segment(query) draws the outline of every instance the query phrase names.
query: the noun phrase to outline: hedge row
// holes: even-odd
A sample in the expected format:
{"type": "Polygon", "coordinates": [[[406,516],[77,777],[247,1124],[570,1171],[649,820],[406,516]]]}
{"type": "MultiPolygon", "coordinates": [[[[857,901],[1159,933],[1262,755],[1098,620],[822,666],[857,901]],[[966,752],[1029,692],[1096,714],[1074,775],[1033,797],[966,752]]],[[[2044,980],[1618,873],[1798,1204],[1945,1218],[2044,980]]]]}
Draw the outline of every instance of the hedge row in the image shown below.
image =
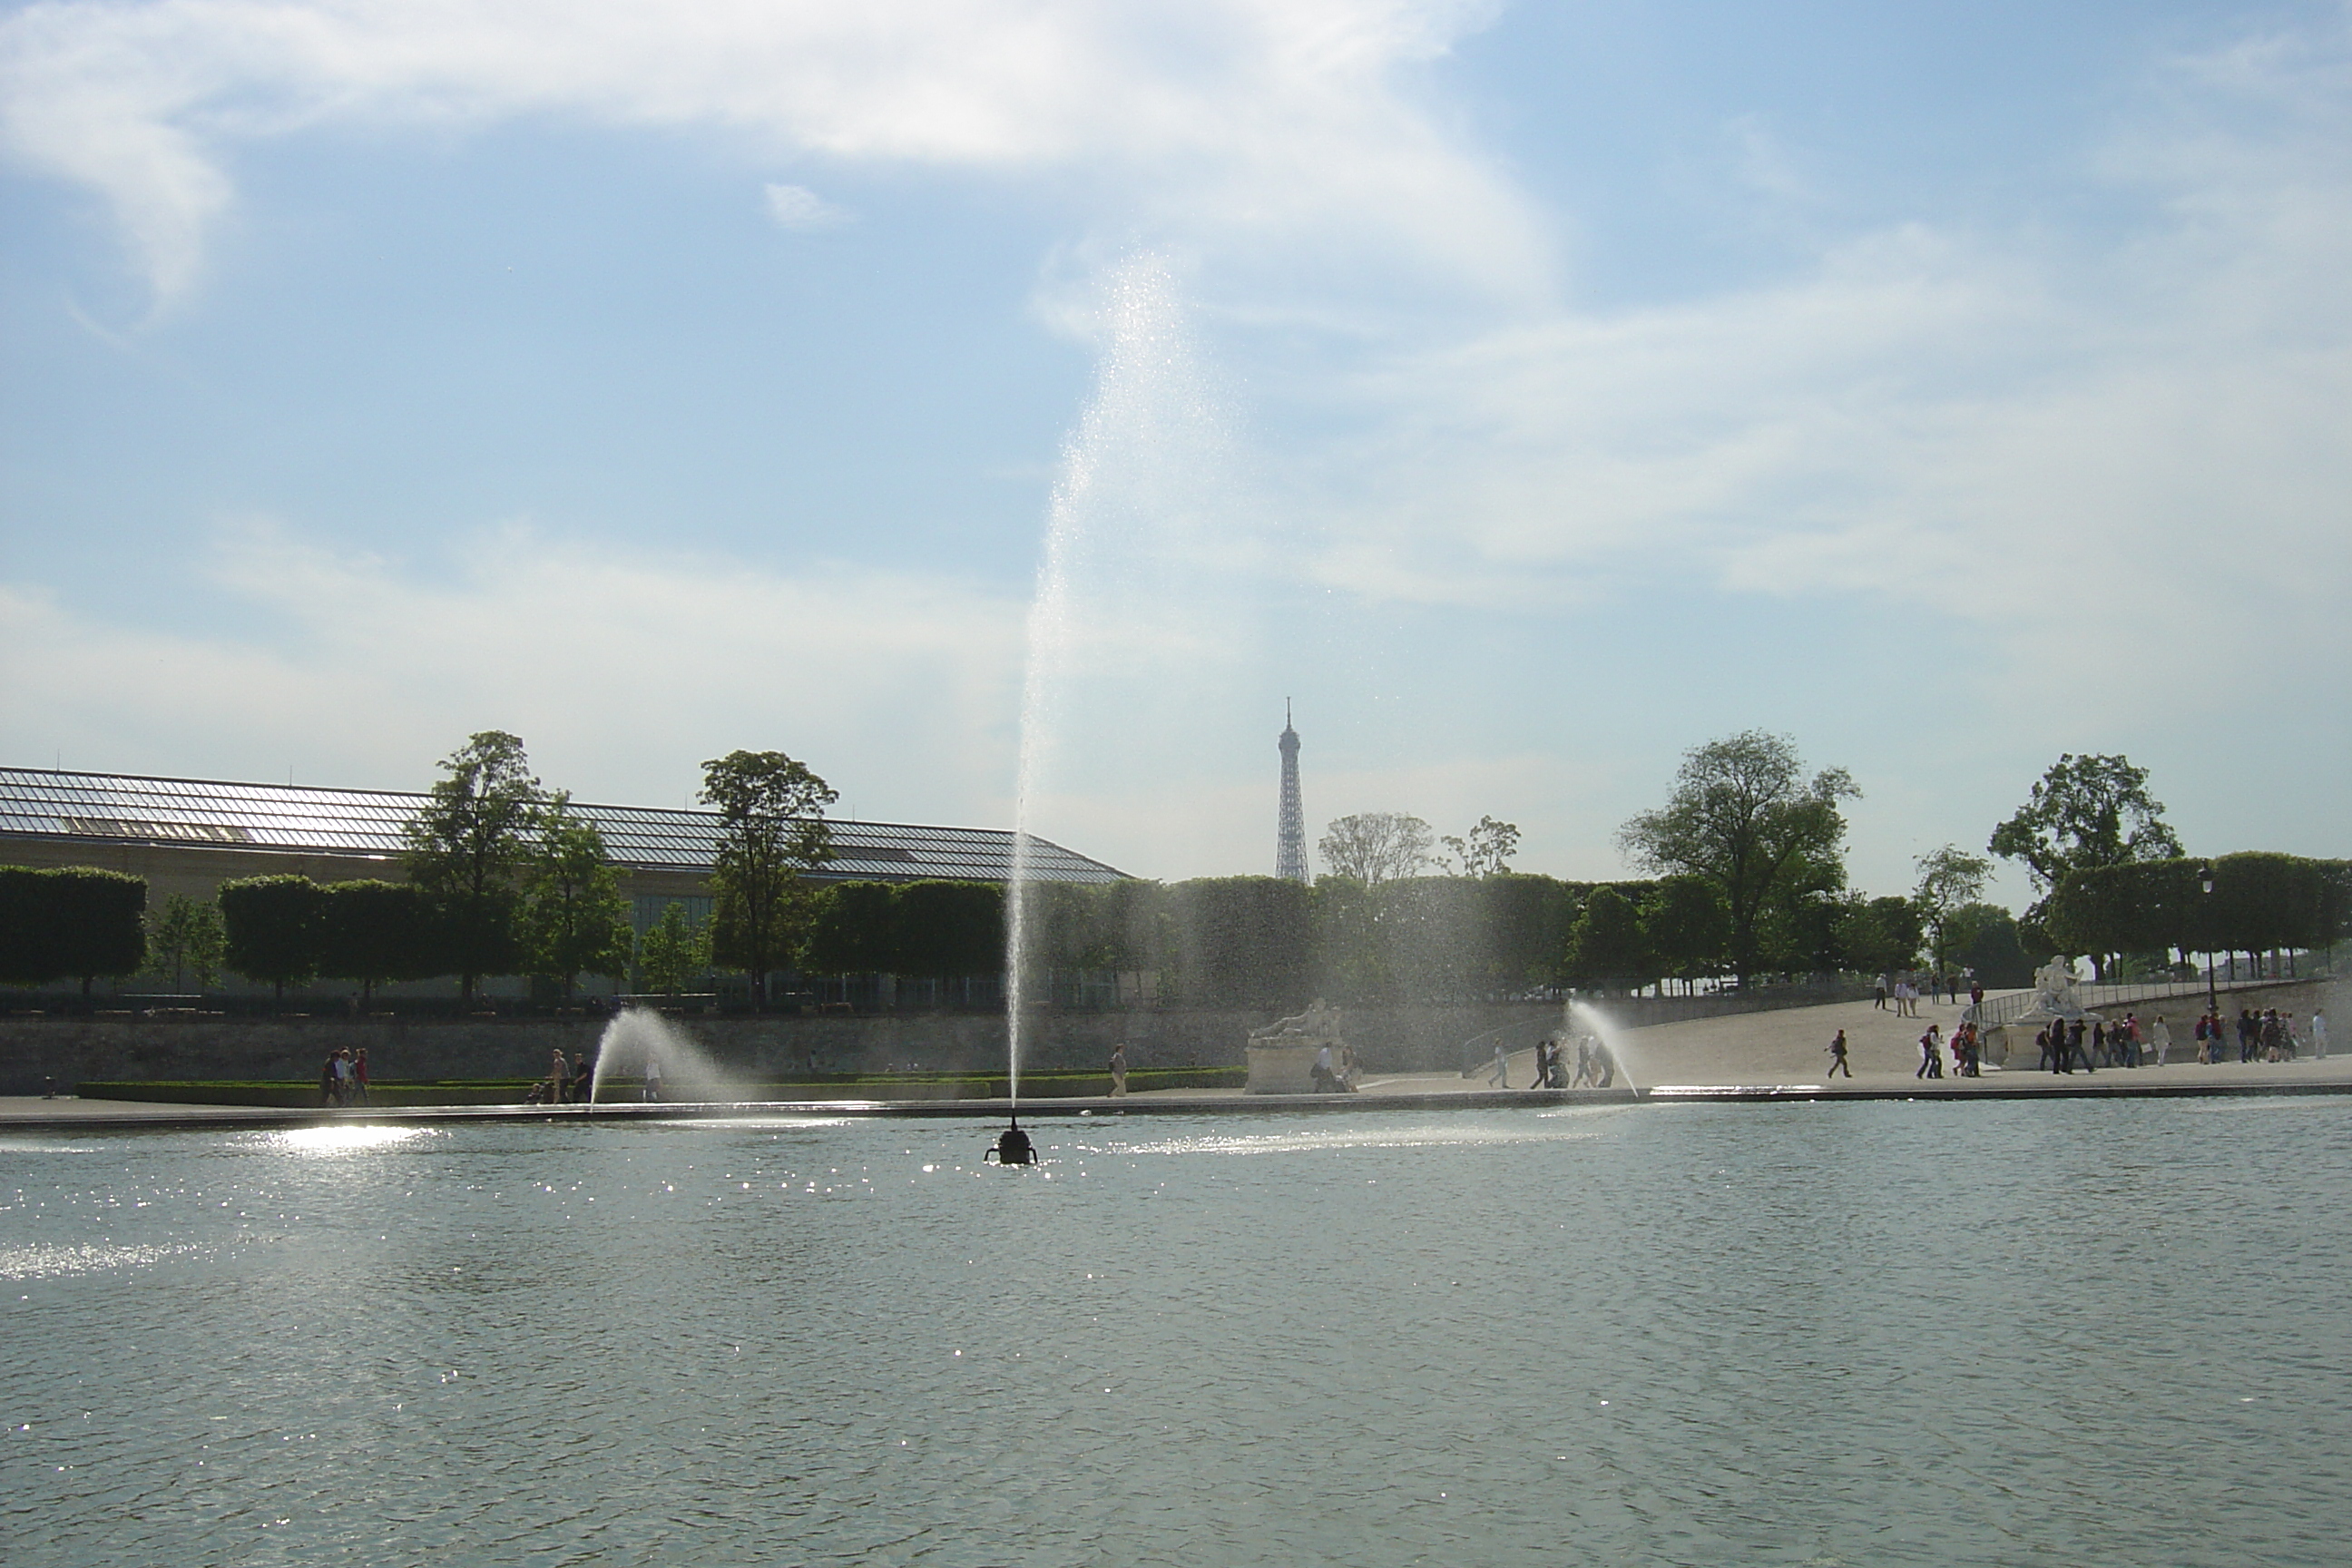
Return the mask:
{"type": "Polygon", "coordinates": [[[2183,858],[2068,874],[2053,893],[2045,912],[2045,926],[2065,951],[2102,954],[2159,952],[2249,953],[2326,947],[2352,934],[2352,862],[2249,852],[2206,860],[2183,858]],[[2210,867],[2211,892],[2203,888],[2210,867]]]}

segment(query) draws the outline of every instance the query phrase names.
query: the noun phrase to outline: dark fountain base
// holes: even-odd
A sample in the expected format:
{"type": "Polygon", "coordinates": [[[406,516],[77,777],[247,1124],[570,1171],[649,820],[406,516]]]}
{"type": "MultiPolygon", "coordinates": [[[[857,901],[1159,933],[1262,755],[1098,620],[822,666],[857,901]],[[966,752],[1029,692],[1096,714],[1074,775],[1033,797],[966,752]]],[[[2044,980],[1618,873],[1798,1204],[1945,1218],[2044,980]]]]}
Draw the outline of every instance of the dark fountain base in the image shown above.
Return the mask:
{"type": "Polygon", "coordinates": [[[1031,1165],[1037,1162],[1034,1144],[1028,1134],[1020,1128],[1016,1117],[999,1137],[990,1151],[997,1163],[1004,1165],[1031,1165]]]}

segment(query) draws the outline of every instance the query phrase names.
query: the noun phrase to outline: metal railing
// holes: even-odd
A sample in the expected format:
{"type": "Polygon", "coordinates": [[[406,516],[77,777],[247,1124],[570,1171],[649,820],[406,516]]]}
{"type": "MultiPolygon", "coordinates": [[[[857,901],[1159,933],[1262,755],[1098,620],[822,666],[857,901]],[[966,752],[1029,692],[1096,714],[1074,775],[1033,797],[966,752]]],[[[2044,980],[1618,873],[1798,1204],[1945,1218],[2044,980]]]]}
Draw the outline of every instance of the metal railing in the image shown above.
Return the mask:
{"type": "MultiPolygon", "coordinates": [[[[2210,991],[2207,978],[2078,985],[2074,997],[2084,1010],[2100,1013],[2141,1003],[2182,998],[2204,999],[2210,991]]],[[[2031,988],[1996,997],[1964,1011],[1963,1017],[1985,1029],[1998,1028],[2032,1012],[2038,994],[2031,988]]],[[[2219,983],[2221,991],[2242,991],[2264,986],[2298,984],[2292,978],[2219,983]]]]}

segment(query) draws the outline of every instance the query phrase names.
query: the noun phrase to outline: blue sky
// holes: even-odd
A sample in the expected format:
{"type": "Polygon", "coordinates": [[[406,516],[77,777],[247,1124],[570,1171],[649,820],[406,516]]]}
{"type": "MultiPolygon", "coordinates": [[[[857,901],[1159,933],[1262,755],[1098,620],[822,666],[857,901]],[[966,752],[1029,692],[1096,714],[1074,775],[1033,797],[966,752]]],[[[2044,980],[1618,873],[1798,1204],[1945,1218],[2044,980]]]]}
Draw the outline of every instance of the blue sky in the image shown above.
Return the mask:
{"type": "Polygon", "coordinates": [[[1146,875],[1269,869],[1280,703],[1297,700],[1311,819],[1397,808],[1457,833],[1484,812],[1520,823],[1526,869],[1615,875],[1614,826],[1661,798],[1685,746],[1759,725],[1856,774],[1855,880],[1895,891],[1923,849],[1981,840],[2060,751],[2122,751],[2147,765],[2191,849],[2345,853],[2352,539],[2352,17],[2340,4],[1116,4],[631,5],[619,2],[60,4],[0,9],[0,752],[18,763],[414,788],[469,730],[515,729],[548,778],[589,799],[682,803],[704,758],[742,745],[804,757],[866,817],[1009,824],[1029,649],[1039,739],[1029,807],[1036,828],[1146,875]]]}

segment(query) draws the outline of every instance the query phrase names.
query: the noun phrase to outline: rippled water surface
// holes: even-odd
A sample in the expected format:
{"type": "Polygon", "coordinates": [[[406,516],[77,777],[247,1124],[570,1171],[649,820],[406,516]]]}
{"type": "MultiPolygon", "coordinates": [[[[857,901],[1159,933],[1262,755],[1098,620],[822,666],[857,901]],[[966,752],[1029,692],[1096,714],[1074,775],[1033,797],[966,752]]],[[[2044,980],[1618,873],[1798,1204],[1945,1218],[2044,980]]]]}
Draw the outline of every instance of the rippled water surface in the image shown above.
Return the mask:
{"type": "Polygon", "coordinates": [[[2352,1525],[2352,1101],[1775,1105],[1044,1123],[1044,1168],[982,1168],[986,1127],[941,1121],[520,1126],[0,1141],[0,1272],[8,1339],[0,1387],[0,1556],[12,1564],[417,1563],[2344,1563],[2352,1525]]]}

